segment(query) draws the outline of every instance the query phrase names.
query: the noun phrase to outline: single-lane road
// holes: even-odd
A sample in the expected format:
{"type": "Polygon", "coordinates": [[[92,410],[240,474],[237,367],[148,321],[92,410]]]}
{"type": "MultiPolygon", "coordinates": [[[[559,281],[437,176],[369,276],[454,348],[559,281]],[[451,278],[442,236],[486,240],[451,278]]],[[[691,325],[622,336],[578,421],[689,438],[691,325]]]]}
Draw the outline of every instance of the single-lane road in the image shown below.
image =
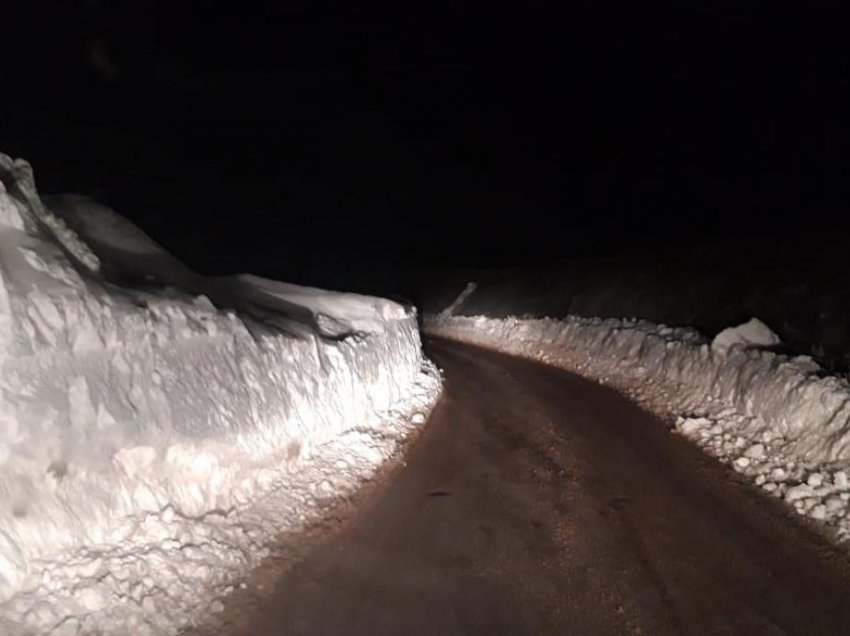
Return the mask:
{"type": "Polygon", "coordinates": [[[779,503],[768,499],[620,394],[574,375],[535,363],[442,340],[428,340],[427,352],[445,372],[445,393],[421,437],[412,444],[405,462],[340,532],[281,575],[271,596],[229,633],[313,635],[516,634],[599,635],[850,634],[850,573],[846,556],[779,503]]]}

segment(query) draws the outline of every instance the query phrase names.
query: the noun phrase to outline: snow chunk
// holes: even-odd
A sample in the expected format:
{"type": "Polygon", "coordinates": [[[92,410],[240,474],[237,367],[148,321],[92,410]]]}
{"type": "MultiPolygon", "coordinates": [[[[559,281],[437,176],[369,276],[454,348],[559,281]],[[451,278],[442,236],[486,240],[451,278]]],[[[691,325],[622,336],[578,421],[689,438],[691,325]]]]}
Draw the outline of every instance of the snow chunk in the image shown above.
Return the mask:
{"type": "Polygon", "coordinates": [[[813,488],[818,488],[823,484],[824,480],[824,476],[820,473],[814,472],[809,475],[807,479],[806,483],[813,488]]]}
{"type": "Polygon", "coordinates": [[[713,424],[710,419],[702,417],[688,417],[690,418],[680,417],[677,421],[676,425],[678,430],[685,435],[692,435],[698,431],[709,427],[713,424]]]}
{"type": "Polygon", "coordinates": [[[789,489],[786,493],[786,500],[792,502],[800,499],[804,499],[813,496],[814,492],[811,486],[807,484],[800,484],[789,489]]]}
{"type": "Polygon", "coordinates": [[[735,459],[734,463],[736,467],[743,469],[747,467],[751,464],[751,459],[745,456],[743,456],[735,459]]]}
{"type": "Polygon", "coordinates": [[[718,334],[712,342],[712,350],[723,351],[735,346],[750,347],[768,347],[780,344],[780,339],[770,328],[757,318],[751,318],[749,321],[738,326],[725,329],[718,334]]]}

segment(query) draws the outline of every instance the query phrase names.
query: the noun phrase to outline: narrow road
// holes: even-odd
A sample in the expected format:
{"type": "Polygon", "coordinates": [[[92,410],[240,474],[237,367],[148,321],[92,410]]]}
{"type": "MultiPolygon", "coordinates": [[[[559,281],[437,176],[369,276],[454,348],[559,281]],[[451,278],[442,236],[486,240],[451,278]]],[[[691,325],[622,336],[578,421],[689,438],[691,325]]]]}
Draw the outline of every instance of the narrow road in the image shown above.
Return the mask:
{"type": "Polygon", "coordinates": [[[592,635],[850,634],[850,574],[845,556],[802,522],[615,392],[563,371],[466,346],[435,340],[427,344],[427,352],[445,371],[445,394],[421,437],[411,447],[407,461],[344,530],[283,574],[265,606],[257,609],[244,633],[308,635],[469,635],[523,634],[592,635]]]}

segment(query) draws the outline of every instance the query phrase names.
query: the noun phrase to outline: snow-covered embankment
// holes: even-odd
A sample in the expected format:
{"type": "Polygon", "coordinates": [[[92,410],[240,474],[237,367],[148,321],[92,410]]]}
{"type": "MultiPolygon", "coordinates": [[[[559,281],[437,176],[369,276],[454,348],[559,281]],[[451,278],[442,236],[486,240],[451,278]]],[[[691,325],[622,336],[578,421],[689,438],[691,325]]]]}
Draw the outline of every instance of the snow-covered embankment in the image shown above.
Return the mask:
{"type": "Polygon", "coordinates": [[[559,366],[624,391],[663,417],[675,420],[677,430],[750,477],[765,490],[786,500],[801,513],[835,526],[839,540],[850,538],[848,507],[850,487],[850,385],[843,379],[825,376],[815,362],[807,357],[791,358],[758,348],[777,343],[776,337],[756,320],[720,334],[710,343],[695,330],[668,327],[643,321],[569,317],[563,320],[471,317],[439,315],[425,317],[425,333],[467,342],[559,366]]]}
{"type": "Polygon", "coordinates": [[[407,433],[423,421],[439,392],[439,377],[422,355],[414,310],[381,299],[309,289],[251,277],[207,280],[179,267],[142,233],[106,209],[63,219],[49,211],[38,197],[28,164],[0,155],[0,500],[0,632],[6,634],[173,633],[199,613],[222,606],[218,600],[235,577],[257,563],[270,541],[282,531],[296,530],[318,514],[323,505],[353,490],[392,454],[407,433]],[[154,273],[141,277],[162,285],[125,288],[114,284],[123,274],[142,274],[148,265],[154,273]],[[115,222],[100,246],[84,235],[115,222]]]}

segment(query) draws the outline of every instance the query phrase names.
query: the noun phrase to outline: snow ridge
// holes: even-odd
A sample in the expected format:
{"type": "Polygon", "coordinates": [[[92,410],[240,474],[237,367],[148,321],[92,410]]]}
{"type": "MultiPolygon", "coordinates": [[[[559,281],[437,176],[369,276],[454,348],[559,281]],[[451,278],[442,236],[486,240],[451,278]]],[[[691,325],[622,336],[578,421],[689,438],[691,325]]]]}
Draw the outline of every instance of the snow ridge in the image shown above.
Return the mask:
{"type": "Polygon", "coordinates": [[[483,346],[559,366],[625,391],[659,415],[675,420],[675,429],[742,473],[749,475],[762,489],[784,499],[800,513],[822,521],[834,528],[836,540],[850,539],[850,483],[850,384],[842,378],[825,376],[819,366],[808,356],[789,357],[757,348],[779,342],[766,326],[756,320],[710,344],[696,330],[673,328],[644,321],[568,317],[563,320],[440,316],[426,316],[424,328],[427,333],[483,346]]]}
{"type": "MultiPolygon", "coordinates": [[[[414,310],[386,300],[296,287],[259,279],[191,280],[233,309],[221,310],[205,296],[169,287],[124,288],[103,279],[100,258],[77,232],[41,203],[28,165],[0,156],[0,502],[0,634],[170,634],[210,607],[235,577],[259,561],[267,544],[282,531],[295,531],[320,513],[322,506],[353,489],[376,470],[429,411],[439,392],[440,376],[422,355],[414,310]],[[315,327],[320,323],[333,323],[333,338],[315,327]]],[[[187,269],[168,275],[173,262],[148,245],[157,276],[170,283],[190,277],[187,269]]],[[[130,232],[109,255],[117,272],[144,234],[130,232]]],[[[98,210],[85,218],[96,229],[98,210]]]]}

